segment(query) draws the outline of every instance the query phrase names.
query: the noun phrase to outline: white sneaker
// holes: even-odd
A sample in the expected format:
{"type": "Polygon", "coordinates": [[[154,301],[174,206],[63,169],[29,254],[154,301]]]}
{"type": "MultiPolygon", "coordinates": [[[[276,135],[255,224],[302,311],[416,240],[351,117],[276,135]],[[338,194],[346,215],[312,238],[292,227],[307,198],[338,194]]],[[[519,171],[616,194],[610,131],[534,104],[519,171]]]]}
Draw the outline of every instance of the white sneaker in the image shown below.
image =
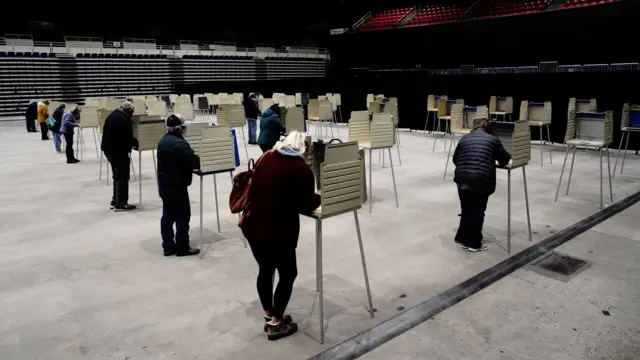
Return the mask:
{"type": "Polygon", "coordinates": [[[461,245],[461,248],[465,250],[469,249],[469,247],[465,245],[461,245]]]}
{"type": "Polygon", "coordinates": [[[484,251],[488,250],[489,246],[485,244],[484,244],[479,248],[473,248],[469,247],[467,248],[469,252],[477,252],[484,251]]]}

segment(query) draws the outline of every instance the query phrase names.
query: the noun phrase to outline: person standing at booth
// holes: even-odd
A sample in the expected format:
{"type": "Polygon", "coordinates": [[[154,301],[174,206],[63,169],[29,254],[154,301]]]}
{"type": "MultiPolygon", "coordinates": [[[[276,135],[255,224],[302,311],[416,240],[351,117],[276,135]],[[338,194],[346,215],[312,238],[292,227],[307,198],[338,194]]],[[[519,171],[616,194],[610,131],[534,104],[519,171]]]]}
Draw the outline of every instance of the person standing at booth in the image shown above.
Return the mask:
{"type": "Polygon", "coordinates": [[[48,106],[49,102],[47,100],[43,102],[39,102],[37,108],[37,120],[38,120],[41,132],[41,140],[49,140],[48,135],[49,130],[46,121],[49,117],[48,106]]]}
{"type": "Polygon", "coordinates": [[[284,131],[281,119],[281,112],[278,104],[274,104],[262,114],[260,124],[260,133],[258,139],[258,144],[263,152],[263,153],[273,148],[280,138],[280,136],[284,131]]]}
{"type": "MultiPolygon", "coordinates": [[[[65,153],[66,153],[67,164],[74,164],[80,162],[80,160],[76,159],[74,155],[73,145],[74,129],[79,126],[77,121],[80,117],[80,108],[77,106],[73,106],[70,112],[67,112],[62,115],[61,123],[59,131],[64,136],[66,145],[65,153]]],[[[54,137],[57,133],[59,137],[59,133],[54,132],[54,137]]]]}
{"type": "Polygon", "coordinates": [[[474,120],[473,129],[470,133],[461,138],[454,152],[453,162],[456,167],[454,181],[457,185],[461,208],[460,221],[455,240],[462,248],[472,252],[484,251],[488,249],[487,245],[482,243],[483,239],[482,231],[485,213],[489,197],[496,189],[496,161],[500,167],[506,166],[511,159],[511,155],[505,150],[499,139],[491,134],[489,120],[482,118],[474,120]]]}
{"type": "Polygon", "coordinates": [[[196,255],[200,253],[200,249],[190,247],[189,241],[190,203],[188,189],[192,182],[192,172],[200,168],[200,160],[183,136],[188,124],[181,115],[175,114],[168,117],[166,122],[167,132],[159,142],[157,148],[158,172],[158,184],[159,194],[163,203],[163,209],[161,221],[161,227],[162,245],[165,256],[175,255],[180,256],[196,255]],[[174,223],[176,229],[174,238],[174,223]]]}
{"type": "Polygon", "coordinates": [[[138,141],[133,135],[133,127],[131,119],[133,115],[135,108],[134,104],[128,101],[124,101],[118,110],[113,111],[105,120],[101,148],[108,160],[112,168],[113,176],[113,195],[110,204],[112,210],[119,211],[126,211],[135,210],[136,206],[128,204],[128,185],[130,174],[130,154],[133,149],[137,149],[139,145],[138,141]]]}
{"type": "Polygon", "coordinates": [[[62,120],[64,112],[66,105],[61,103],[60,106],[55,110],[51,116],[54,121],[53,127],[51,129],[54,141],[54,145],[57,153],[61,153],[61,137],[63,133],[61,132],[62,120]]]}
{"type": "Polygon", "coordinates": [[[38,115],[37,111],[38,107],[38,103],[39,102],[35,101],[28,105],[25,115],[27,132],[37,132],[35,125],[35,119],[36,121],[38,115]]]}
{"type": "Polygon", "coordinates": [[[285,312],[292,293],[294,281],[297,275],[296,251],[300,227],[299,214],[309,215],[320,206],[320,196],[315,193],[315,184],[313,172],[304,159],[304,155],[308,148],[304,133],[294,131],[289,134],[285,140],[277,143],[273,149],[264,153],[258,161],[253,174],[249,196],[250,210],[245,212],[242,222],[242,230],[250,245],[253,254],[259,266],[259,273],[257,279],[257,290],[265,315],[265,329],[269,340],[275,340],[291,335],[297,331],[297,326],[285,312]],[[279,280],[274,294],[273,289],[273,280],[276,269],[279,275],[279,280]]]}
{"type": "Polygon", "coordinates": [[[257,131],[257,120],[261,114],[259,104],[259,93],[250,93],[248,98],[245,101],[244,107],[245,111],[245,115],[248,126],[248,136],[249,138],[248,143],[252,145],[257,144],[257,139],[256,135],[257,131]]]}

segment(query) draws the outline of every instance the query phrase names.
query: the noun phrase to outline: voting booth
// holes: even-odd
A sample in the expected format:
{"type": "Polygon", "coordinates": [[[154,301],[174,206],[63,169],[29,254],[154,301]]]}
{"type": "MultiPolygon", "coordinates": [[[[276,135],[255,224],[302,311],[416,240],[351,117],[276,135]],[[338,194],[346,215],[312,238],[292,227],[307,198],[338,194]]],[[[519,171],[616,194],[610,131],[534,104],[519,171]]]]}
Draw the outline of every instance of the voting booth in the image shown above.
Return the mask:
{"type": "Polygon", "coordinates": [[[166,132],[165,120],[161,116],[139,115],[132,115],[133,135],[139,142],[138,153],[138,166],[140,178],[138,182],[139,186],[139,203],[142,207],[142,157],[141,155],[143,151],[151,151],[153,160],[155,173],[157,178],[157,168],[155,151],[157,147],[159,140],[163,137],[166,132]]]}
{"type": "MultiPolygon", "coordinates": [[[[594,147],[600,154],[600,209],[604,208],[603,171],[603,162],[604,150],[606,150],[610,196],[611,203],[613,200],[613,196],[611,180],[612,175],[611,173],[609,147],[612,141],[613,135],[613,111],[599,112],[575,112],[571,110],[571,100],[570,102],[570,109],[567,124],[567,131],[565,135],[565,142],[567,146],[565,157],[555,197],[556,202],[557,199],[570,149],[573,148],[572,160],[565,195],[568,195],[575,159],[576,152],[578,146],[587,147],[594,147]]],[[[589,104],[595,106],[595,102],[589,104]]]]}
{"type": "Polygon", "coordinates": [[[503,121],[511,120],[513,112],[513,97],[507,96],[508,97],[492,96],[491,95],[489,105],[489,113],[492,120],[500,120],[501,117],[503,121]]]}
{"type": "MultiPolygon", "coordinates": [[[[321,198],[321,205],[311,216],[316,222],[315,234],[316,240],[316,290],[318,294],[318,310],[320,329],[320,343],[324,343],[324,292],[323,269],[323,222],[333,217],[345,215],[351,213],[353,214],[360,253],[368,302],[368,311],[370,316],[374,318],[374,312],[365,256],[357,211],[361,208],[362,200],[362,190],[361,183],[362,163],[359,158],[359,148],[357,142],[348,142],[346,143],[326,144],[324,158],[320,166],[320,177],[322,185],[321,198]]],[[[340,246],[345,246],[342,242],[340,246]]]]}
{"type": "Polygon", "coordinates": [[[289,108],[285,115],[283,120],[283,124],[286,128],[286,132],[289,133],[296,131],[304,133],[306,132],[306,127],[305,123],[302,109],[297,107],[292,107],[294,108],[289,108]]]}
{"type": "MultiPolygon", "coordinates": [[[[80,160],[82,161],[84,144],[84,129],[89,128],[92,130],[97,158],[100,158],[99,149],[99,135],[98,131],[99,123],[99,115],[100,113],[98,108],[93,106],[84,106],[82,107],[78,106],[81,112],[80,117],[78,121],[79,125],[77,137],[76,152],[76,158],[78,158],[78,152],[80,160]]],[[[70,110],[72,106],[67,109],[70,110]]]]}
{"type": "Polygon", "coordinates": [[[244,129],[246,122],[245,114],[243,105],[237,104],[229,105],[231,104],[224,104],[219,106],[217,116],[217,125],[222,126],[226,126],[230,128],[239,128],[242,134],[245,150],[246,158],[249,162],[249,157],[246,138],[245,134],[244,129]]]}
{"type": "MultiPolygon", "coordinates": [[[[541,167],[544,167],[544,157],[543,155],[545,142],[544,137],[543,128],[546,128],[547,137],[549,142],[552,143],[550,132],[550,127],[552,119],[552,111],[551,102],[528,102],[528,111],[523,110],[525,102],[524,100],[521,104],[520,115],[520,120],[524,119],[529,121],[531,127],[539,127],[541,167]]],[[[552,164],[552,154],[549,150],[549,156],[550,164],[552,164]]]]}
{"type": "Polygon", "coordinates": [[[445,136],[450,133],[451,119],[451,107],[456,104],[460,104],[464,106],[464,99],[450,99],[442,97],[436,101],[437,113],[437,122],[435,131],[436,135],[434,139],[433,148],[434,153],[438,137],[441,137],[444,141],[445,151],[446,149],[446,140],[445,136]],[[444,127],[442,130],[441,127],[443,120],[444,122],[444,127]]]}
{"type": "Polygon", "coordinates": [[[173,113],[182,115],[185,120],[190,121],[194,120],[194,112],[192,103],[189,101],[179,101],[175,103],[174,104],[173,109],[173,113]]]}
{"type": "MultiPolygon", "coordinates": [[[[428,95],[427,100],[427,117],[425,123],[424,131],[426,136],[427,133],[431,133],[435,132],[438,126],[439,122],[438,117],[438,113],[445,110],[439,110],[438,104],[441,99],[446,102],[448,98],[446,95],[428,95]],[[429,121],[432,116],[433,118],[432,127],[427,131],[429,121]]],[[[442,109],[442,107],[439,108],[442,109]]]]}
{"type": "Polygon", "coordinates": [[[349,142],[356,141],[361,148],[369,151],[369,211],[371,214],[373,201],[372,188],[372,151],[377,149],[382,151],[387,150],[390,158],[390,165],[394,189],[395,198],[397,207],[399,206],[391,149],[395,143],[395,138],[393,121],[390,114],[384,113],[373,114],[373,119],[369,121],[369,115],[368,111],[352,111],[349,123],[349,142]]]}
{"type": "Polygon", "coordinates": [[[329,136],[329,130],[331,133],[331,138],[334,138],[333,128],[335,124],[333,122],[333,108],[331,103],[329,100],[311,99],[309,101],[308,110],[309,114],[308,119],[311,121],[319,122],[319,125],[316,125],[315,130],[316,138],[325,138],[329,136]],[[325,134],[323,137],[323,130],[324,129],[325,134]]]}
{"type": "Polygon", "coordinates": [[[622,147],[623,142],[625,142],[623,159],[622,161],[620,174],[624,173],[623,172],[630,135],[633,133],[640,133],[640,105],[630,105],[626,102],[623,106],[621,120],[621,128],[622,136],[620,142],[612,176],[615,176],[616,170],[622,147]],[[626,136],[626,142],[624,141],[626,136]]]}
{"type": "MultiPolygon", "coordinates": [[[[203,224],[203,177],[209,175],[213,175],[214,192],[216,211],[217,229],[220,233],[220,224],[216,174],[229,172],[232,184],[233,182],[233,172],[236,168],[235,150],[234,137],[227,126],[199,126],[201,127],[195,128],[188,141],[198,149],[197,153],[200,158],[200,169],[194,172],[200,179],[200,247],[202,250],[204,245],[203,224]],[[195,144],[199,139],[199,145],[195,144]]],[[[205,255],[203,250],[201,258],[205,255]]]]}

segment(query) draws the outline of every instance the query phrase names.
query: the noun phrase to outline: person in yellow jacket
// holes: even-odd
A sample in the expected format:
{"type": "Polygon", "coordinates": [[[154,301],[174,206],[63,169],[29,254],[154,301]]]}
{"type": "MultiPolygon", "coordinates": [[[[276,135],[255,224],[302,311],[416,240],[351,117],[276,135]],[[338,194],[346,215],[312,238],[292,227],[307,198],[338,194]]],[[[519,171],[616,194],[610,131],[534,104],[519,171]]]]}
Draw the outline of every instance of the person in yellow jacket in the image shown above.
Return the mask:
{"type": "Polygon", "coordinates": [[[41,131],[42,136],[42,140],[49,140],[48,135],[48,128],[46,122],[46,121],[49,116],[48,107],[47,107],[49,103],[48,101],[43,101],[45,102],[40,102],[38,103],[37,112],[37,119],[39,123],[41,131]]]}

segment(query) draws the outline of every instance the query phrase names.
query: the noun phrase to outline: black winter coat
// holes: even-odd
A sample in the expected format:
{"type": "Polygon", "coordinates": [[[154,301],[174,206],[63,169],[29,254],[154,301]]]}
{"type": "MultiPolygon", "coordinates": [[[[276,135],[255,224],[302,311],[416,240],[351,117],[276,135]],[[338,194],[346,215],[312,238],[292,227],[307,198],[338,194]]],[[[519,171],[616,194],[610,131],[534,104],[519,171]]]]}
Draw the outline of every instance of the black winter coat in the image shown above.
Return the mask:
{"type": "Polygon", "coordinates": [[[261,114],[261,112],[256,102],[254,102],[251,98],[247,98],[244,103],[245,115],[246,119],[257,119],[261,114]]]}
{"type": "Polygon", "coordinates": [[[133,135],[133,128],[131,119],[121,110],[114,110],[105,120],[101,148],[102,151],[106,154],[115,156],[127,154],[131,152],[133,148],[138,148],[139,144],[137,139],[133,135]]]}
{"type": "Polygon", "coordinates": [[[482,129],[476,129],[462,138],[457,145],[453,158],[453,163],[456,165],[454,181],[458,184],[467,185],[474,191],[491,194],[495,191],[496,185],[496,162],[502,167],[507,165],[512,156],[506,151],[498,138],[486,132],[482,129]]]}
{"type": "Polygon", "coordinates": [[[53,112],[52,117],[55,121],[54,127],[53,127],[52,131],[59,132],[62,124],[62,117],[64,112],[62,109],[58,108],[53,112]]]}
{"type": "Polygon", "coordinates": [[[158,184],[160,189],[167,190],[175,190],[185,188],[192,184],[192,171],[200,168],[200,160],[188,143],[182,136],[172,133],[167,133],[161,139],[158,144],[157,150],[158,168],[158,184]]]}
{"type": "Polygon", "coordinates": [[[25,113],[25,117],[30,120],[35,120],[37,117],[37,110],[38,104],[37,102],[33,102],[28,106],[26,111],[25,113]]]}

